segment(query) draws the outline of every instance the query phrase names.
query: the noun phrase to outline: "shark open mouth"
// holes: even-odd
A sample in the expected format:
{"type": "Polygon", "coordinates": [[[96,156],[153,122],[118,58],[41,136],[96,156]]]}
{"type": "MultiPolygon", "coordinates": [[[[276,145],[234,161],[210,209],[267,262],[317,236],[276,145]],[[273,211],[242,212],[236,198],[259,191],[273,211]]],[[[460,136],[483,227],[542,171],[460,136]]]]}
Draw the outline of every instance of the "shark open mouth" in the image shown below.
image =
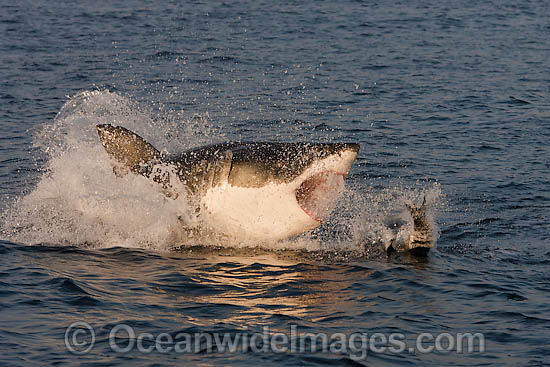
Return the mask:
{"type": "Polygon", "coordinates": [[[346,174],[332,171],[324,171],[314,175],[303,181],[296,191],[296,200],[304,212],[313,219],[321,223],[329,214],[334,208],[338,199],[343,191],[345,183],[344,181],[346,174]]]}

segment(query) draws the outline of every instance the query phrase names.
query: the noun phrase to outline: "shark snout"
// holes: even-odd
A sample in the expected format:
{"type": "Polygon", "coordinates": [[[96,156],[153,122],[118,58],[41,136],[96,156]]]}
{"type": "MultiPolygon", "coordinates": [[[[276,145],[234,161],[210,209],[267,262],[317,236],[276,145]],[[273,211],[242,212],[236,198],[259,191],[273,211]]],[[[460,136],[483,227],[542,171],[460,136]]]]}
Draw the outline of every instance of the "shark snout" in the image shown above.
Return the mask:
{"type": "Polygon", "coordinates": [[[360,143],[330,143],[326,144],[319,144],[320,151],[320,155],[323,156],[338,155],[342,157],[347,156],[352,157],[355,159],[360,149],[360,143]]]}
{"type": "Polygon", "coordinates": [[[360,149],[360,144],[358,143],[343,143],[343,150],[348,150],[353,152],[358,153],[360,149]]]}
{"type": "Polygon", "coordinates": [[[357,157],[360,148],[360,144],[356,143],[338,143],[333,145],[334,151],[334,157],[333,170],[341,174],[345,177],[348,173],[353,163],[357,157]]]}

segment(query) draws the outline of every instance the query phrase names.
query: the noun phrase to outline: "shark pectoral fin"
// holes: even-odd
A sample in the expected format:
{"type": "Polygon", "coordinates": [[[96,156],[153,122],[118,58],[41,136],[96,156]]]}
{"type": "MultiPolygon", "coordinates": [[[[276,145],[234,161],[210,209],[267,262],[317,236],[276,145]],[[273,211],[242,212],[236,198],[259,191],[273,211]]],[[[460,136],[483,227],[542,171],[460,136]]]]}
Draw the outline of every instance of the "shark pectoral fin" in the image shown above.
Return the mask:
{"type": "Polygon", "coordinates": [[[149,178],[154,182],[162,186],[162,191],[167,198],[177,199],[179,195],[178,191],[172,185],[171,179],[176,176],[173,165],[165,159],[159,151],[138,135],[123,127],[106,124],[96,126],[100,140],[107,153],[112,159],[113,172],[119,178],[124,176],[130,172],[149,178]]]}
{"type": "Polygon", "coordinates": [[[118,166],[115,172],[117,176],[125,174],[125,169],[132,171],[132,172],[146,176],[150,173],[147,167],[153,162],[159,162],[162,158],[162,154],[155,148],[141,137],[129,130],[120,126],[116,126],[105,124],[96,126],[100,140],[108,155],[116,161],[118,166]]]}

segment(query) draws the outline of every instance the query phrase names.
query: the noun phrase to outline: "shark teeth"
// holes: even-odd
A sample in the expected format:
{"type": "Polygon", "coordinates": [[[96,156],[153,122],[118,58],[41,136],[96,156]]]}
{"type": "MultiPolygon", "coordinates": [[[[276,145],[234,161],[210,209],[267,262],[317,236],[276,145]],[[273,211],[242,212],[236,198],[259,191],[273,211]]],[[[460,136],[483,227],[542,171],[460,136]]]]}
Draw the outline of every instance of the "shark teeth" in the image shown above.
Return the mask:
{"type": "Polygon", "coordinates": [[[303,181],[296,191],[296,200],[304,212],[313,219],[320,222],[334,209],[337,199],[341,194],[344,188],[345,182],[344,183],[345,174],[332,171],[324,171],[313,175],[303,181]]]}

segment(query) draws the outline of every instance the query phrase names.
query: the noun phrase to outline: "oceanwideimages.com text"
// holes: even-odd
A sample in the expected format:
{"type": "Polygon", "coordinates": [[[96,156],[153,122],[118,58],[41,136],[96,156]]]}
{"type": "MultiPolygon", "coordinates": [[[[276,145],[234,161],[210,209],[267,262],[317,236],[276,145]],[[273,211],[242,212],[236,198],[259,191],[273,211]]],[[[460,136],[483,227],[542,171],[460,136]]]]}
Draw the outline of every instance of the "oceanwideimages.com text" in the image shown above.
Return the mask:
{"type": "MultiPolygon", "coordinates": [[[[296,354],[315,353],[327,353],[339,355],[346,355],[355,360],[365,360],[370,353],[387,353],[396,354],[403,353],[422,354],[435,352],[446,353],[481,353],[485,351],[485,336],[481,333],[442,333],[438,334],[422,333],[411,338],[403,333],[335,333],[314,333],[300,331],[297,325],[292,325],[287,332],[276,332],[265,326],[261,332],[251,332],[246,328],[240,332],[214,333],[201,332],[195,333],[159,333],[139,332],[127,324],[119,324],[112,327],[108,336],[109,349],[117,353],[128,353],[132,352],[165,354],[170,353],[286,353],[296,354]]],[[[88,323],[80,321],[72,324],[66,329],[64,341],[67,349],[73,354],[86,354],[94,348],[96,341],[95,330],[88,323]]]]}

